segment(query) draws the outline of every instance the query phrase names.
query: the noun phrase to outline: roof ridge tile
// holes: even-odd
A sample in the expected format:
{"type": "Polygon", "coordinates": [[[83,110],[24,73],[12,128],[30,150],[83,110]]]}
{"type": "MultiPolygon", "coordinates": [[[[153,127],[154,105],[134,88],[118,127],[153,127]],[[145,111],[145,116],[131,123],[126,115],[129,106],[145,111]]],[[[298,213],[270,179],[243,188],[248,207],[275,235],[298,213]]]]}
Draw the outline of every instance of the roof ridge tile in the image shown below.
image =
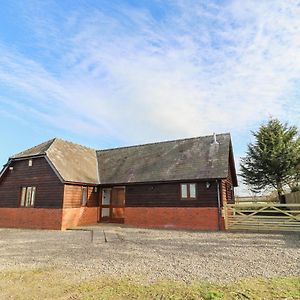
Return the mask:
{"type": "Polygon", "coordinates": [[[79,146],[86,149],[97,151],[95,148],[90,147],[77,143],[67,140],[64,140],[66,139],[56,137],[56,138],[53,139],[55,140],[59,140],[63,142],[71,144],[77,146],[79,146]]]}

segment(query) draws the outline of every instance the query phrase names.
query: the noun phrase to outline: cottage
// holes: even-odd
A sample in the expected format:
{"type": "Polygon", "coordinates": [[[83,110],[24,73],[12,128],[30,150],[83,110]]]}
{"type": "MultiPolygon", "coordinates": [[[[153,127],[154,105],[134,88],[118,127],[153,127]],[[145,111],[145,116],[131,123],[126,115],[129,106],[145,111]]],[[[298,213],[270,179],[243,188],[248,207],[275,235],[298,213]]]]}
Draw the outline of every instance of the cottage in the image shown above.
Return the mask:
{"type": "Polygon", "coordinates": [[[62,229],[100,222],[114,222],[143,227],[164,228],[178,228],[202,230],[222,230],[224,226],[222,210],[225,202],[234,202],[234,188],[237,184],[237,180],[230,134],[218,134],[218,135],[198,137],[104,150],[96,150],[56,138],[41,144],[10,157],[0,174],[0,227],[56,229],[62,229]]]}

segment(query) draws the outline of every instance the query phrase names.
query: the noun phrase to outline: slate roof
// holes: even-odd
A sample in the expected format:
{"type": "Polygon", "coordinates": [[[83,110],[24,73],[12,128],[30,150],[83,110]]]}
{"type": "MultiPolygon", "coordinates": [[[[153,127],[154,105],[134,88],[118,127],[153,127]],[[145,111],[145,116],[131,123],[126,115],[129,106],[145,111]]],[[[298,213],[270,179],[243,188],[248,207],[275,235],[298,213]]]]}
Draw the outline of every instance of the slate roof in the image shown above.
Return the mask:
{"type": "Polygon", "coordinates": [[[49,140],[40,144],[26,150],[16,154],[10,157],[10,158],[14,159],[15,158],[27,157],[40,155],[44,155],[51,145],[56,139],[53,139],[49,140]]]}
{"type": "Polygon", "coordinates": [[[208,136],[169,141],[142,145],[97,151],[98,165],[101,184],[110,184],[140,182],[146,182],[199,179],[208,179],[227,178],[229,169],[229,153],[231,145],[231,141],[230,134],[219,134],[217,137],[218,144],[214,144],[213,136],[208,136]]]}
{"type": "Polygon", "coordinates": [[[55,138],[10,157],[13,159],[43,155],[47,156],[52,164],[64,181],[82,183],[99,184],[98,172],[97,165],[96,150],[77,144],[60,139],[55,138]]]}
{"type": "MultiPolygon", "coordinates": [[[[110,149],[102,150],[96,150],[56,138],[48,141],[10,157],[15,159],[41,155],[45,155],[60,175],[64,181],[83,183],[100,184],[120,184],[146,182],[201,179],[210,179],[227,178],[229,170],[229,156],[231,149],[231,138],[229,133],[216,135],[217,143],[213,143],[213,136],[206,136],[162,142],[110,149]]],[[[236,183],[236,174],[233,174],[234,183],[236,183]]]]}

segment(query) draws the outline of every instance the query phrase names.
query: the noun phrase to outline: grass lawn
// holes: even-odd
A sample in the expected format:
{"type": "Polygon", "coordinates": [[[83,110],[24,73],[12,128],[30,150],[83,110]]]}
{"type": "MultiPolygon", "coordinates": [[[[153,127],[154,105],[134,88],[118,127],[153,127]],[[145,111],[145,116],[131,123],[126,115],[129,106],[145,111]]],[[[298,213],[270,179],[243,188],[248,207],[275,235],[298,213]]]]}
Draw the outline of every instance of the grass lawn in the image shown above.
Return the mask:
{"type": "Polygon", "coordinates": [[[125,278],[101,277],[92,280],[86,279],[80,279],[79,274],[75,274],[67,271],[57,271],[49,269],[39,269],[35,270],[18,272],[4,272],[0,273],[0,299],[67,299],[71,300],[84,299],[114,299],[118,300],[125,299],[300,299],[300,277],[289,277],[270,279],[265,279],[261,278],[244,280],[235,283],[225,284],[214,284],[202,282],[195,282],[187,284],[179,281],[161,281],[153,283],[148,283],[140,278],[127,277],[125,278]]]}

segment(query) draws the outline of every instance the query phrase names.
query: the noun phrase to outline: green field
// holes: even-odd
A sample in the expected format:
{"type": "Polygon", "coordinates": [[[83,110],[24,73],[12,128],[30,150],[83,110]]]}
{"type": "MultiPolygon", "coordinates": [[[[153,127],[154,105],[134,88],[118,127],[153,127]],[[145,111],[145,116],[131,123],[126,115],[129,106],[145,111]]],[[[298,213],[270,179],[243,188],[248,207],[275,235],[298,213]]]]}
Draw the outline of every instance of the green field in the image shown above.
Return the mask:
{"type": "Polygon", "coordinates": [[[162,281],[150,283],[140,278],[127,277],[125,278],[101,277],[92,280],[86,279],[80,279],[80,273],[76,274],[64,271],[56,271],[48,269],[39,269],[35,270],[18,272],[4,272],[0,273],[0,299],[66,299],[70,300],[85,299],[176,299],[289,299],[300,299],[300,277],[290,277],[267,279],[262,278],[243,280],[235,283],[219,284],[200,282],[185,283],[178,281],[162,281]]]}

